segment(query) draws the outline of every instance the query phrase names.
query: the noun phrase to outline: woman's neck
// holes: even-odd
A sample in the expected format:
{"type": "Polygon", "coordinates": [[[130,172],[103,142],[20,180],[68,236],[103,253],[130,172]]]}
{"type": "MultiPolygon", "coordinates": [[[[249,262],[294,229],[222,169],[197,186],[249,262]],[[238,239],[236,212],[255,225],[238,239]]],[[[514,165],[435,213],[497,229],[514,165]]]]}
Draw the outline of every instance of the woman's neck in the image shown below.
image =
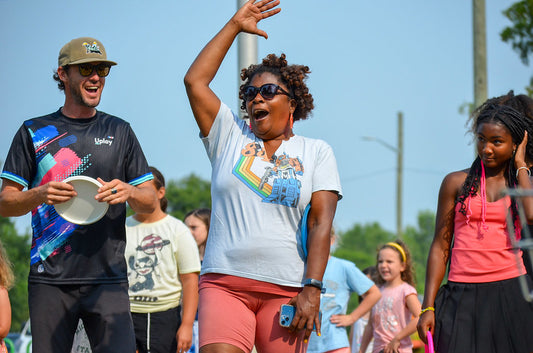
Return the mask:
{"type": "Polygon", "coordinates": [[[508,173],[508,166],[504,166],[506,167],[496,168],[489,168],[485,167],[485,174],[487,178],[505,178],[508,173]]]}
{"type": "Polygon", "coordinates": [[[272,139],[268,140],[263,140],[263,143],[267,157],[270,160],[277,150],[284,140],[285,141],[286,141],[290,139],[294,135],[291,129],[290,133],[287,133],[277,138],[272,139]]]}

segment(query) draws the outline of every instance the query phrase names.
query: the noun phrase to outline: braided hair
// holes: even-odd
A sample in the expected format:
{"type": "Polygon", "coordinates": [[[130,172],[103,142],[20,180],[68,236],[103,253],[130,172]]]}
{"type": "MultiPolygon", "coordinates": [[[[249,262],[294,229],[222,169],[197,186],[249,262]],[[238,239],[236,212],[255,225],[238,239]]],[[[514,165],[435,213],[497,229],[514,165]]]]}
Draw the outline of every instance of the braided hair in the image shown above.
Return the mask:
{"type": "MultiPolygon", "coordinates": [[[[524,132],[527,131],[529,136],[533,136],[533,121],[527,117],[521,112],[507,105],[501,105],[500,96],[489,100],[475,110],[473,114],[472,133],[475,135],[479,127],[485,123],[489,123],[498,124],[505,127],[511,135],[513,143],[518,146],[522,141],[524,137],[524,132]]],[[[465,202],[468,196],[473,196],[479,191],[481,174],[482,170],[481,160],[478,155],[470,167],[469,172],[461,189],[456,198],[456,204],[460,203],[460,208],[459,212],[466,216],[467,212],[465,202]]],[[[518,184],[513,154],[508,163],[505,174],[506,184],[508,188],[515,188],[518,184]]],[[[528,138],[526,149],[526,159],[533,160],[533,138],[528,138]]],[[[518,222],[518,214],[516,200],[511,199],[511,212],[514,223],[518,222]]]]}
{"type": "Polygon", "coordinates": [[[249,85],[254,76],[263,73],[270,73],[276,76],[283,84],[287,86],[290,96],[296,103],[296,107],[293,116],[294,121],[307,119],[314,107],[313,99],[305,82],[310,72],[309,66],[299,65],[288,65],[285,54],[282,53],[279,57],[274,54],[270,54],[262,60],[262,64],[251,65],[241,71],[241,79],[245,82],[240,86],[239,97],[242,101],[241,106],[242,111],[246,111],[246,101],[244,98],[244,88],[249,85]]]}
{"type": "Polygon", "coordinates": [[[472,115],[470,116],[469,121],[473,123],[473,122],[479,114],[483,107],[490,104],[499,105],[503,105],[508,106],[520,112],[528,118],[533,121],[533,99],[526,95],[522,94],[515,95],[513,90],[510,90],[507,94],[491,98],[484,103],[484,104],[474,111],[472,115]]]}

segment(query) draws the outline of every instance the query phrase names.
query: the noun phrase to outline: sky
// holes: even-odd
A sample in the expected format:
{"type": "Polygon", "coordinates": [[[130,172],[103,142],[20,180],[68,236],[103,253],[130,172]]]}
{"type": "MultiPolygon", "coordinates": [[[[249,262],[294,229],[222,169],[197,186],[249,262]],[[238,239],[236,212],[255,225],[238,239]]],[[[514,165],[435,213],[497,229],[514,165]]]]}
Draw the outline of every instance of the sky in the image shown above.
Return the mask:
{"type": "MultiPolygon", "coordinates": [[[[311,119],[294,123],[295,134],[324,140],[331,145],[336,155],[344,197],[339,203],[334,224],[342,233],[356,224],[379,223],[392,233],[396,230],[396,153],[378,142],[362,139],[369,136],[393,146],[397,146],[397,115],[401,111],[404,117],[403,226],[416,226],[419,212],[425,210],[436,211],[439,185],[447,173],[469,167],[474,157],[474,148],[465,125],[467,117],[459,108],[473,101],[473,65],[472,2],[465,0],[434,1],[420,0],[398,1],[321,1],[281,0],[281,13],[258,24],[270,37],[258,39],[258,60],[270,53],[285,53],[290,64],[305,64],[312,70],[307,82],[316,103],[311,119]]],[[[5,160],[13,136],[24,120],[56,111],[65,100],[52,78],[60,48],[74,37],[91,36],[103,42],[109,59],[117,62],[107,79],[99,109],[127,120],[132,125],[150,164],[160,169],[167,179],[177,180],[193,173],[206,180],[210,179],[211,168],[185,93],[183,78],[188,68],[201,49],[231,17],[237,8],[237,0],[206,0],[202,1],[160,0],[150,1],[128,0],[61,1],[53,0],[0,0],[0,50],[2,54],[0,100],[1,119],[0,140],[0,161],[5,160]]],[[[514,2],[510,0],[486,0],[488,97],[502,95],[511,90],[522,94],[532,74],[509,45],[501,41],[499,33],[510,23],[501,13],[514,2]]],[[[239,110],[237,48],[236,41],[228,53],[212,85],[213,90],[234,112],[239,110]]],[[[29,215],[15,219],[19,230],[29,229],[29,215]]]]}

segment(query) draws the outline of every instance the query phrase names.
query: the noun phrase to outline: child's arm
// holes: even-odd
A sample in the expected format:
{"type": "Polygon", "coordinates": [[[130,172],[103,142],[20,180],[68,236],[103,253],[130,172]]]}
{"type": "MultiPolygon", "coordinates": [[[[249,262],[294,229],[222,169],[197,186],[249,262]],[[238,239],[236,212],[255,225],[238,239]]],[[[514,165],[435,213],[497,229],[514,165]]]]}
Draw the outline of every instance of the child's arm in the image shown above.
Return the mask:
{"type": "Polygon", "coordinates": [[[407,307],[412,315],[412,317],[408,324],[399,332],[387,346],[384,351],[384,353],[393,352],[397,352],[400,345],[401,340],[407,337],[416,332],[418,319],[420,314],[421,306],[416,294],[410,294],[405,298],[407,307]]]}
{"type": "MultiPolygon", "coordinates": [[[[460,189],[466,178],[468,170],[451,173],[445,177],[440,188],[436,218],[435,234],[430,249],[427,262],[427,270],[425,282],[424,298],[422,305],[423,309],[430,308],[434,308],[434,303],[438,290],[446,272],[446,268],[450,254],[450,249],[454,231],[455,203],[455,199],[460,189]]],[[[434,327],[434,312],[430,310],[426,310],[420,317],[417,328],[419,336],[423,342],[427,343],[426,336],[426,332],[434,327]]]]}
{"type": "Polygon", "coordinates": [[[0,287],[0,341],[2,341],[8,334],[10,330],[11,322],[11,308],[7,289],[0,287]]]}
{"type": "Polygon", "coordinates": [[[182,285],[182,322],[176,334],[178,352],[185,352],[189,350],[192,344],[193,328],[194,321],[198,305],[198,272],[193,273],[179,274],[182,285]]]}
{"type": "Polygon", "coordinates": [[[347,315],[331,315],[330,322],[338,327],[344,327],[352,325],[356,321],[371,309],[377,302],[381,297],[381,293],[375,284],[369,290],[362,295],[363,299],[359,305],[355,308],[353,312],[347,315]]]}
{"type": "Polygon", "coordinates": [[[372,315],[369,319],[364,331],[361,342],[359,353],[363,353],[366,352],[368,346],[373,337],[373,332],[372,315]]]}

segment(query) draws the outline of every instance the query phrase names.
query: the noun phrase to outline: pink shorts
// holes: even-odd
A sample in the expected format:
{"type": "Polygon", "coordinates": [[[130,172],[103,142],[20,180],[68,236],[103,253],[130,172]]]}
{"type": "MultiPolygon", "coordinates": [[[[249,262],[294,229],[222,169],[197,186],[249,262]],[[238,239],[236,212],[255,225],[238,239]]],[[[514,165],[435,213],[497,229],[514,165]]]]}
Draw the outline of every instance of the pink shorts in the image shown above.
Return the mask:
{"type": "Polygon", "coordinates": [[[199,346],[201,347],[209,344],[222,343],[230,344],[239,348],[245,352],[250,352],[255,344],[258,352],[293,353],[305,353],[308,345],[303,341],[304,331],[291,333],[288,329],[279,326],[279,312],[281,304],[287,304],[289,300],[300,292],[302,288],[280,286],[275,284],[233,276],[210,273],[202,275],[200,279],[199,292],[199,346]]]}

